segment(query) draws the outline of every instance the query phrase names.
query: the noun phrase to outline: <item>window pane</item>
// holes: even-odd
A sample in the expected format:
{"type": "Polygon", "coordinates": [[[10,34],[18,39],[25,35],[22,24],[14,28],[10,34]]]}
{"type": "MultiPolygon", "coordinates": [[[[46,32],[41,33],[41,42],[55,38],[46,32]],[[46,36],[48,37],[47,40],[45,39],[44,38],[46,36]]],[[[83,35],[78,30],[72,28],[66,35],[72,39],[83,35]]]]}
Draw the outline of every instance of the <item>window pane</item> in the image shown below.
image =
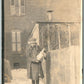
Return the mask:
{"type": "Polygon", "coordinates": [[[11,5],[14,5],[14,0],[11,0],[11,5]]]}
{"type": "Polygon", "coordinates": [[[10,11],[11,15],[15,15],[15,7],[13,6],[11,6],[10,11]]]}
{"type": "Polygon", "coordinates": [[[16,51],[16,43],[12,43],[12,51],[16,51]]]}
{"type": "Polygon", "coordinates": [[[21,15],[25,15],[25,1],[23,0],[21,0],[21,8],[20,13],[21,15]]]}
{"type": "Polygon", "coordinates": [[[19,7],[15,7],[15,15],[18,16],[19,16],[19,7]]]}
{"type": "Polygon", "coordinates": [[[15,7],[19,7],[19,0],[15,0],[15,7]]]}
{"type": "Polygon", "coordinates": [[[21,51],[21,43],[17,43],[17,51],[21,51]]]}
{"type": "Polygon", "coordinates": [[[21,6],[24,6],[24,0],[21,0],[21,6]]]}
{"type": "Polygon", "coordinates": [[[25,7],[23,5],[21,8],[21,15],[25,15],[25,7]]]}
{"type": "Polygon", "coordinates": [[[16,35],[15,34],[17,33],[13,32],[12,33],[12,42],[16,42],[16,35]]]}
{"type": "Polygon", "coordinates": [[[17,32],[17,42],[21,42],[20,32],[17,32]]]}

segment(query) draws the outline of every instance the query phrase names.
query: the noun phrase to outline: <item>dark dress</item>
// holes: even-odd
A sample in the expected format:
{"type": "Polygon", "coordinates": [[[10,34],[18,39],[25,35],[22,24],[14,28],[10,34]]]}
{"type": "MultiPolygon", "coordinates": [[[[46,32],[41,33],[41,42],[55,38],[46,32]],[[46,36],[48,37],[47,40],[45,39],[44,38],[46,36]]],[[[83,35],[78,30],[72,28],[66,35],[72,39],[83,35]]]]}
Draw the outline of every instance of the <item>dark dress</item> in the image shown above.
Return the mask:
{"type": "Polygon", "coordinates": [[[32,47],[33,46],[28,46],[27,44],[27,48],[25,49],[27,49],[26,53],[27,59],[27,74],[28,72],[27,76],[31,79],[34,80],[38,80],[39,76],[42,78],[44,78],[44,76],[42,68],[41,61],[37,62],[35,61],[37,61],[36,56],[39,54],[40,50],[39,46],[36,45],[32,47]]]}

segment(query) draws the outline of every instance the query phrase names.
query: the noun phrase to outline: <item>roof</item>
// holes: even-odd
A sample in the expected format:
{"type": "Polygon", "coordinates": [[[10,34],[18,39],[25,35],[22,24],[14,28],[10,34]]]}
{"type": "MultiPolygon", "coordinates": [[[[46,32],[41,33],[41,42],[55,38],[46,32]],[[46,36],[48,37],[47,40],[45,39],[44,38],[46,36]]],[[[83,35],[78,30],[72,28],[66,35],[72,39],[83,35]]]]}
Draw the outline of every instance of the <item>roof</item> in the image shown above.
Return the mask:
{"type": "Polygon", "coordinates": [[[41,23],[42,24],[70,24],[79,23],[81,22],[48,22],[44,21],[46,22],[35,22],[39,24],[41,23]]]}

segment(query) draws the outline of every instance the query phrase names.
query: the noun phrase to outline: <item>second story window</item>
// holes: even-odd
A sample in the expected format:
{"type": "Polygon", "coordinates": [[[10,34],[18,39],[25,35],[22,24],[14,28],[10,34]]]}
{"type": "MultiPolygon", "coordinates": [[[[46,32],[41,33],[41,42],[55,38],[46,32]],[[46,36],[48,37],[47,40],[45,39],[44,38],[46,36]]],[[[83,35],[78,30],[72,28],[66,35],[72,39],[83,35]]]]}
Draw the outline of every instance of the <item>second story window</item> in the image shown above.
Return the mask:
{"type": "Polygon", "coordinates": [[[21,50],[21,32],[19,31],[13,31],[12,34],[12,51],[16,51],[20,52],[21,50]]]}
{"type": "Polygon", "coordinates": [[[10,0],[10,12],[12,16],[20,16],[25,15],[25,0],[10,0]]]}

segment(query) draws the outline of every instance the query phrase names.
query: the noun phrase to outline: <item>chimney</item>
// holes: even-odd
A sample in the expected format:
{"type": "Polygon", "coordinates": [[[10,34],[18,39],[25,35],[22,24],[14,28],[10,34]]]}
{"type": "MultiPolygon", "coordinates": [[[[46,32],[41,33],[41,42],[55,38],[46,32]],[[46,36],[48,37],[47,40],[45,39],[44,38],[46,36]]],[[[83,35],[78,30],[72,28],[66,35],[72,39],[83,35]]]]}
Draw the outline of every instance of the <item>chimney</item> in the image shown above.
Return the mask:
{"type": "Polygon", "coordinates": [[[52,10],[48,10],[47,12],[48,16],[48,21],[51,22],[52,20],[52,13],[53,11],[52,10]]]}

